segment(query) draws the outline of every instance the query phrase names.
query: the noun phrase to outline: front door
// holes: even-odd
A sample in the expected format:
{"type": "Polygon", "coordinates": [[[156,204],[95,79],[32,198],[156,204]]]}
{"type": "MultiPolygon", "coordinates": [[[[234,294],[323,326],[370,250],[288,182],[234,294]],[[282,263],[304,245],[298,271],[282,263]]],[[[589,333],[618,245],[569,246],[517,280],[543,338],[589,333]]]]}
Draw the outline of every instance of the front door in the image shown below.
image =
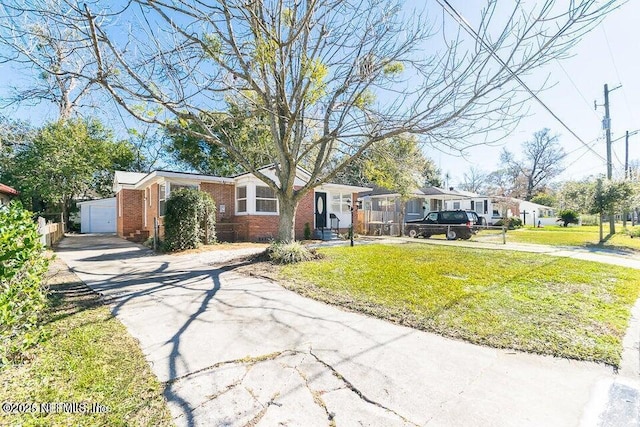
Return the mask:
{"type": "Polygon", "coordinates": [[[326,206],[327,202],[327,197],[326,193],[322,192],[315,192],[315,228],[327,228],[327,210],[326,206]]]}

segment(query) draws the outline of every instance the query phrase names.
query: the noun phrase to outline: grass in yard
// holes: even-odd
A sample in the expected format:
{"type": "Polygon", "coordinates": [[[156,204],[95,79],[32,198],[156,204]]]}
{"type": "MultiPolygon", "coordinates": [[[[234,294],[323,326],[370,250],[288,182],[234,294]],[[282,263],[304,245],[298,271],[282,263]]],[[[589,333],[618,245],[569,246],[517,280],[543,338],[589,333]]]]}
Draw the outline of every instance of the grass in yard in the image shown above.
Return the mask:
{"type": "Polygon", "coordinates": [[[415,244],[322,248],[318,251],[325,256],[322,260],[286,266],[280,270],[280,277],[292,288],[308,296],[411,326],[480,344],[605,363],[619,366],[622,347],[621,343],[629,320],[630,309],[640,294],[640,271],[590,262],[532,254],[415,244]]]}
{"type": "Polygon", "coordinates": [[[45,328],[51,337],[30,355],[30,361],[21,365],[9,366],[0,371],[0,402],[24,402],[33,403],[62,402],[98,404],[108,407],[110,412],[103,414],[56,413],[44,414],[8,414],[0,411],[0,425],[20,425],[47,426],[52,425],[167,426],[172,425],[163,395],[163,387],[151,372],[137,343],[127,332],[123,325],[111,315],[108,307],[101,305],[99,300],[60,260],[52,261],[50,282],[52,305],[49,321],[45,328]]]}
{"type": "MultiPolygon", "coordinates": [[[[618,232],[614,235],[607,238],[605,242],[601,244],[599,242],[599,231],[598,226],[565,227],[557,226],[549,226],[541,228],[527,227],[515,230],[509,230],[506,235],[507,242],[539,244],[559,246],[595,246],[604,248],[640,251],[640,238],[632,238],[624,232],[621,223],[615,227],[618,232]]],[[[481,231],[478,235],[479,239],[488,237],[492,233],[497,235],[500,233],[491,231],[481,231]]],[[[608,223],[603,231],[606,239],[608,230],[608,223]]]]}

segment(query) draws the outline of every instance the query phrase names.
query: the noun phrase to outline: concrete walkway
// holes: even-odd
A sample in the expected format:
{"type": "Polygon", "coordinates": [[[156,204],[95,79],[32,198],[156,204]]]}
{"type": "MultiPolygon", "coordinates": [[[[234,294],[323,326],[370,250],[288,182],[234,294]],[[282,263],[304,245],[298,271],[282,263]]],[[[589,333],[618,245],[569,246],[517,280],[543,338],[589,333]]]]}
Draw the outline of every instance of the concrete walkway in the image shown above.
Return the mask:
{"type": "Polygon", "coordinates": [[[322,426],[334,425],[529,426],[619,425],[640,420],[635,392],[638,378],[617,375],[607,366],[482,347],[399,326],[307,299],[266,280],[248,277],[217,268],[233,255],[225,252],[178,256],[166,255],[158,256],[141,247],[112,236],[69,236],[62,241],[57,254],[93,289],[103,294],[117,317],[138,340],[155,374],[166,384],[166,394],[176,425],[237,426],[251,425],[322,426]]]}

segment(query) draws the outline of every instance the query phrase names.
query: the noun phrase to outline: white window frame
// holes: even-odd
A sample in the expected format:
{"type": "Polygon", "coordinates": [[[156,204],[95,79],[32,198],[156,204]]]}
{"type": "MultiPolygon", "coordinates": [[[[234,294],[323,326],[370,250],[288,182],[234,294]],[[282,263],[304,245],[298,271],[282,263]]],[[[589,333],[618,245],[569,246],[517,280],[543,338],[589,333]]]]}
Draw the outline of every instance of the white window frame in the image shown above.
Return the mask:
{"type": "Polygon", "coordinates": [[[169,181],[165,181],[158,184],[158,216],[162,217],[165,215],[161,211],[161,202],[164,202],[166,207],[166,203],[170,196],[172,192],[182,189],[194,189],[199,190],[199,184],[182,184],[169,181]],[[164,187],[164,192],[160,190],[164,187]],[[171,188],[173,187],[179,187],[177,188],[171,188]]]}
{"type": "Polygon", "coordinates": [[[236,189],[236,213],[239,214],[247,214],[248,212],[248,187],[247,185],[243,185],[241,186],[237,186],[236,189]],[[244,189],[244,197],[240,198],[239,193],[240,189],[244,189]],[[240,210],[240,201],[244,201],[244,206],[245,204],[244,210],[240,210]]]}
{"type": "Polygon", "coordinates": [[[279,215],[279,202],[274,190],[269,187],[265,185],[255,185],[255,211],[257,215],[279,215]],[[258,211],[258,201],[262,200],[267,201],[275,201],[275,211],[258,211]],[[272,192],[273,192],[273,197],[258,197],[258,188],[265,188],[272,192]]]}
{"type": "Polygon", "coordinates": [[[330,204],[331,209],[330,210],[331,213],[345,213],[350,212],[347,200],[351,200],[352,194],[348,193],[333,193],[329,195],[331,199],[330,204]],[[338,204],[340,209],[334,209],[334,203],[335,205],[334,198],[336,196],[338,196],[339,200],[338,204]]]}
{"type": "Polygon", "coordinates": [[[158,188],[158,214],[159,218],[164,216],[164,212],[162,210],[162,202],[166,203],[165,204],[165,211],[166,209],[167,191],[167,183],[159,183],[158,188]]]}

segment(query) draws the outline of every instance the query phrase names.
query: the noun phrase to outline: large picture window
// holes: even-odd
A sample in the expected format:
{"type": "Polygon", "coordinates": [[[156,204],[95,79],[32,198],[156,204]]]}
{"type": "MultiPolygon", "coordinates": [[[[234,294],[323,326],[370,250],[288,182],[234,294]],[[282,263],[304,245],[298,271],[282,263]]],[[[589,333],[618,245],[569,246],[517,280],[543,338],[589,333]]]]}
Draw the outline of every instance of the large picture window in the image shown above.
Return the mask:
{"type": "Polygon", "coordinates": [[[268,187],[264,186],[256,186],[256,212],[271,213],[278,213],[278,204],[276,196],[274,190],[268,187]]]}
{"type": "Polygon", "coordinates": [[[247,189],[246,185],[241,187],[237,187],[236,192],[237,207],[236,210],[239,213],[246,213],[247,211],[247,189]]]}

